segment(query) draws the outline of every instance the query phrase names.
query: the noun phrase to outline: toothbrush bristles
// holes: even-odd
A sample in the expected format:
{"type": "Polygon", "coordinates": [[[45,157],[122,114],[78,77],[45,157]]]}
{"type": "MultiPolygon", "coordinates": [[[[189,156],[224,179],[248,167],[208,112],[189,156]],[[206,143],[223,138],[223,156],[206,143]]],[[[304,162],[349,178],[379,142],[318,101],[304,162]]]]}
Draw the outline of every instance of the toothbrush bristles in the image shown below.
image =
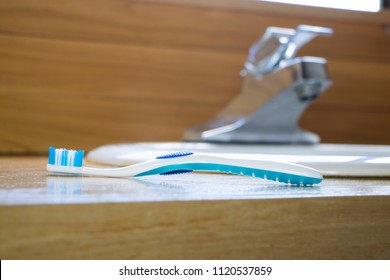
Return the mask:
{"type": "Polygon", "coordinates": [[[77,150],[58,149],[50,146],[49,151],[49,158],[48,163],[53,165],[62,166],[66,166],[81,167],[82,165],[84,155],[84,151],[82,150],[77,151],[77,150]]]}

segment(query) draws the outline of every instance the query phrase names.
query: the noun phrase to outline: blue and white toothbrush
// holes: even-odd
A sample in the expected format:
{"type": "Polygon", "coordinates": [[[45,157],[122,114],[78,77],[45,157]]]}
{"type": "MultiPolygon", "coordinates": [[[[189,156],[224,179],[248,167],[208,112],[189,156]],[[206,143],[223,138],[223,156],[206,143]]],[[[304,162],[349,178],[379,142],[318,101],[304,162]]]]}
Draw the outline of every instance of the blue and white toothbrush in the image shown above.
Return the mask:
{"type": "Polygon", "coordinates": [[[188,152],[182,152],[165,155],[158,157],[154,160],[147,161],[124,167],[116,168],[95,168],[82,166],[84,151],[69,150],[50,147],[47,168],[49,172],[66,174],[99,176],[112,177],[136,177],[152,175],[169,175],[178,174],[195,171],[220,172],[254,177],[281,182],[293,185],[306,186],[318,184],[322,181],[323,177],[319,171],[305,166],[291,163],[257,160],[252,160],[234,159],[204,155],[198,155],[188,152]]]}

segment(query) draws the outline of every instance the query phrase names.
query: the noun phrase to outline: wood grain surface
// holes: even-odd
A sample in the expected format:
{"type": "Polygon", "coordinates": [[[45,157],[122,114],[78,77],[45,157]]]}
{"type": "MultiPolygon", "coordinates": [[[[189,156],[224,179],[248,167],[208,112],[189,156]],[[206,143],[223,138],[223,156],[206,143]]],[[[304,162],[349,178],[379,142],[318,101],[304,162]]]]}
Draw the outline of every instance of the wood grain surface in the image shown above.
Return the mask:
{"type": "Polygon", "coordinates": [[[329,38],[318,38],[302,49],[301,54],[328,58],[330,73],[334,82],[333,87],[311,106],[301,120],[301,125],[320,134],[323,142],[390,144],[390,134],[388,127],[390,119],[389,95],[390,89],[390,40],[381,21],[353,19],[343,20],[292,14],[261,9],[249,10],[235,8],[226,1],[226,7],[171,4],[149,1],[68,1],[64,2],[15,0],[0,2],[0,154],[44,153],[49,145],[89,149],[106,143],[148,141],[178,141],[185,130],[194,125],[208,121],[240,90],[239,72],[242,68],[250,45],[262,34],[267,26],[296,27],[299,23],[333,27],[335,35],[329,38]]]}
{"type": "Polygon", "coordinates": [[[46,159],[39,157],[1,157],[0,162],[0,259],[7,259],[390,259],[390,239],[388,235],[390,228],[390,179],[363,180],[325,178],[320,187],[304,188],[293,188],[261,182],[255,184],[250,177],[247,181],[244,177],[224,175],[217,176],[194,174],[197,178],[184,175],[172,181],[164,179],[147,184],[125,179],[105,178],[69,178],[58,176],[48,176],[44,168],[46,159]]]}
{"type": "Polygon", "coordinates": [[[5,259],[386,259],[390,258],[390,241],[388,234],[390,227],[389,211],[390,197],[364,197],[305,199],[252,200],[236,201],[159,202],[116,204],[47,205],[43,206],[0,206],[0,219],[2,228],[0,232],[0,258],[5,259]]]}

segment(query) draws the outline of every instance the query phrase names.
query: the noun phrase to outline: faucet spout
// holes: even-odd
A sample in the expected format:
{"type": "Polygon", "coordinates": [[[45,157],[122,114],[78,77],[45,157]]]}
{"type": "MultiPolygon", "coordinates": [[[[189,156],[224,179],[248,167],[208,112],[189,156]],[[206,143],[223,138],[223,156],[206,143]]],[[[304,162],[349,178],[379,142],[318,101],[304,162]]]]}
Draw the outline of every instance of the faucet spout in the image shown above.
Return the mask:
{"type": "Polygon", "coordinates": [[[294,52],[305,42],[309,41],[315,35],[309,33],[317,31],[328,34],[332,31],[326,28],[300,26],[294,34],[293,29],[269,28],[261,40],[252,47],[245,65],[246,69],[242,71],[243,80],[240,93],[212,120],[208,123],[190,128],[185,132],[183,137],[185,141],[252,143],[311,144],[319,143],[320,139],[318,135],[301,129],[298,124],[300,117],[310,103],[322,94],[332,83],[328,75],[327,62],[324,58],[312,57],[292,57],[294,52]]]}

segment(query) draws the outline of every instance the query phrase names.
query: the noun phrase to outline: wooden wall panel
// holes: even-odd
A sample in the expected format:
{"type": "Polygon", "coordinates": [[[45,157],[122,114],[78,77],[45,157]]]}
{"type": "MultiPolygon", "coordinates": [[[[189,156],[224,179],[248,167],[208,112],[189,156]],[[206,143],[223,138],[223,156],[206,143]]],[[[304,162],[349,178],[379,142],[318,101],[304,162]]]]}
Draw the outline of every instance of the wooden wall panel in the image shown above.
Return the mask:
{"type": "Polygon", "coordinates": [[[17,0],[0,2],[0,153],[44,153],[49,145],[89,149],[105,143],[143,141],[178,141],[186,128],[209,120],[239,91],[240,81],[238,74],[246,58],[248,48],[269,25],[293,27],[301,23],[333,27],[335,31],[334,37],[317,39],[302,49],[302,54],[327,57],[334,86],[312,105],[302,119],[302,125],[319,133],[324,142],[337,142],[390,144],[389,122],[390,118],[390,41],[381,24],[338,20],[331,21],[321,18],[289,17],[284,14],[271,14],[260,11],[249,11],[117,0],[81,1],[38,1],[17,0]]]}
{"type": "Polygon", "coordinates": [[[305,24],[329,26],[335,29],[335,35],[330,39],[320,37],[305,47],[303,54],[319,56],[357,59],[362,60],[369,59],[390,62],[390,54],[388,50],[389,38],[385,36],[385,31],[380,24],[371,24],[355,22],[331,21],[327,18],[315,18],[308,15],[297,17],[286,16],[280,8],[280,14],[270,14],[259,11],[248,12],[223,9],[149,3],[142,1],[116,0],[81,1],[57,1],[43,0],[39,1],[15,0],[10,3],[4,2],[0,4],[0,22],[1,32],[20,36],[31,36],[43,38],[55,38],[67,41],[89,41],[97,43],[150,46],[171,48],[210,49],[220,52],[237,52],[246,54],[249,47],[264,31],[267,26],[295,27],[300,24],[305,24]]]}

